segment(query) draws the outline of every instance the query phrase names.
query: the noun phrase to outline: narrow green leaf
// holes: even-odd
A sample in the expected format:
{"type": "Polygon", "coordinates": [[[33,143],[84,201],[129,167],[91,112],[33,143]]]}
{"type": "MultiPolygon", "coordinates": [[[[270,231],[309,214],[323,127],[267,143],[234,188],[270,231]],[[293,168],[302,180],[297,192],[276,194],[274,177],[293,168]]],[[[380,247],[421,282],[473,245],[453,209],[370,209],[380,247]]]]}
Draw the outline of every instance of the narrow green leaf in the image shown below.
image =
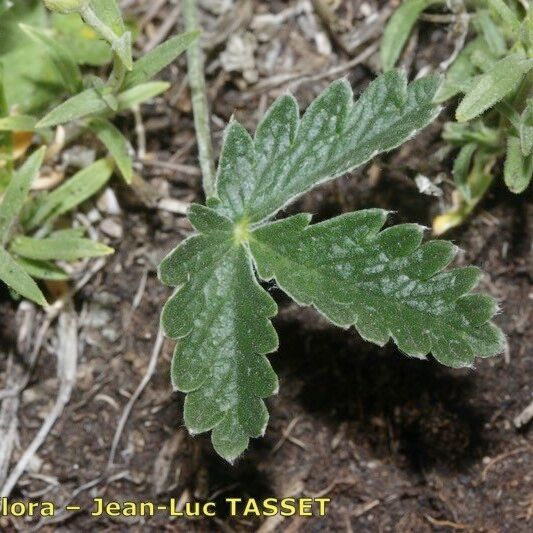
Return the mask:
{"type": "Polygon", "coordinates": [[[491,148],[495,150],[499,148],[501,141],[499,129],[487,127],[481,120],[476,120],[468,123],[446,122],[443,134],[443,139],[453,144],[460,145],[472,142],[491,148]]]}
{"type": "Polygon", "coordinates": [[[170,84],[166,82],[150,82],[141,84],[125,91],[118,95],[119,110],[125,110],[150,100],[165,92],[170,88],[170,84]]]}
{"type": "Polygon", "coordinates": [[[523,54],[517,53],[504,58],[497,62],[492,69],[480,77],[473,87],[466,95],[460,104],[457,110],[456,115],[458,121],[463,122],[474,119],[503,99],[518,87],[525,74],[533,68],[533,60],[526,59],[523,54]]]}
{"type": "Polygon", "coordinates": [[[78,259],[99,257],[111,254],[115,251],[107,246],[90,239],[61,237],[61,238],[54,237],[39,239],[21,236],[17,236],[12,241],[10,245],[10,251],[15,254],[28,259],[45,261],[52,260],[74,261],[78,259]]]}
{"type": "Polygon", "coordinates": [[[64,87],[71,93],[78,93],[82,87],[82,75],[80,70],[68,48],[56,39],[50,31],[24,24],[20,24],[20,28],[33,40],[39,45],[44,47],[48,52],[61,77],[64,87]]]}
{"type": "Polygon", "coordinates": [[[267,225],[253,232],[250,245],[261,278],[268,280],[274,279],[285,292],[302,305],[312,305],[332,322],[342,327],[354,325],[364,339],[383,346],[390,338],[408,355],[421,358],[431,353],[441,363],[454,367],[472,366],[476,357],[490,357],[503,349],[503,334],[490,321],[497,308],[495,300],[486,295],[469,293],[479,282],[480,270],[470,267],[441,272],[455,256],[456,248],[450,242],[434,241],[421,245],[423,229],[411,223],[381,230],[387,213],[374,209],[343,215],[319,224],[309,225],[309,215],[299,215],[267,225]]]}
{"type": "Polygon", "coordinates": [[[22,296],[44,307],[48,305],[44,296],[35,282],[21,266],[7,253],[5,249],[0,246],[0,279],[9,287],[22,296]]]}
{"type": "Polygon", "coordinates": [[[127,89],[149,81],[162,70],[169,65],[181,54],[199,37],[200,31],[191,31],[173,37],[146,54],[133,64],[133,70],[126,75],[123,87],[127,89]]]}
{"type": "Polygon", "coordinates": [[[120,172],[127,184],[131,184],[133,176],[133,164],[129,154],[128,141],[116,127],[112,123],[105,119],[95,118],[90,122],[90,127],[99,139],[106,147],[114,159],[120,172]]]}
{"type": "Polygon", "coordinates": [[[300,121],[297,102],[288,95],[282,96],[272,105],[259,126],[254,140],[237,122],[230,123],[226,131],[217,177],[218,194],[220,199],[217,211],[234,220],[247,219],[252,223],[261,221],[271,216],[302,194],[323,183],[351,171],[365,163],[379,153],[391,150],[406,141],[438,115],[439,109],[432,101],[439,83],[439,77],[424,78],[407,85],[405,75],[395,70],[377,78],[354,104],[351,86],[344,80],[335,81],[311,104],[300,121]]]}
{"type": "Polygon", "coordinates": [[[72,97],[55,108],[51,111],[41,120],[37,123],[36,128],[42,128],[53,127],[61,124],[85,117],[89,115],[105,112],[108,108],[106,103],[99,93],[94,89],[86,89],[86,90],[72,97]]]}
{"type": "Polygon", "coordinates": [[[86,228],[82,226],[79,227],[62,229],[53,231],[50,235],[51,237],[60,238],[66,237],[69,238],[83,237],[87,232],[86,228]]]}
{"type": "Polygon", "coordinates": [[[405,0],[391,17],[385,28],[381,44],[381,62],[383,71],[390,71],[396,64],[416,22],[423,11],[433,4],[440,3],[444,3],[444,0],[405,0]]]}
{"type": "Polygon", "coordinates": [[[46,147],[42,147],[31,155],[24,164],[14,175],[6,190],[4,198],[0,206],[0,244],[6,243],[5,242],[9,228],[18,216],[26,199],[33,181],[38,173],[43,161],[46,150],[46,147]]]}
{"type": "Polygon", "coordinates": [[[468,178],[470,171],[473,156],[476,150],[480,147],[474,143],[470,143],[463,146],[459,152],[454,162],[453,173],[454,181],[456,185],[466,199],[470,199],[470,192],[468,184],[468,178]]]}
{"type": "Polygon", "coordinates": [[[278,388],[277,379],[265,355],[277,349],[277,336],[269,318],[276,314],[277,307],[273,300],[256,282],[250,259],[244,247],[235,243],[233,233],[220,228],[231,227],[231,222],[207,208],[195,207],[193,217],[206,232],[187,239],[163,261],[160,267],[160,277],[163,282],[179,288],[163,309],[162,324],[167,336],[179,340],[173,359],[171,374],[175,389],[188,393],[184,410],[185,424],[192,434],[212,430],[212,440],[217,453],[231,462],[246,449],[250,438],[264,435],[269,415],[262,399],[276,393],[278,388]]]}
{"type": "Polygon", "coordinates": [[[26,131],[30,132],[35,130],[37,122],[38,122],[36,118],[31,116],[25,115],[13,115],[0,118],[0,131],[18,132],[22,131],[26,131]]]}
{"type": "Polygon", "coordinates": [[[506,159],[504,169],[504,175],[505,183],[512,192],[518,194],[524,192],[531,181],[533,173],[533,155],[524,157],[522,153],[520,139],[511,135],[507,142],[507,148],[506,159]]]}
{"type": "Polygon", "coordinates": [[[39,206],[37,210],[26,224],[29,230],[38,226],[48,219],[61,215],[79,205],[92,196],[103,187],[111,177],[114,167],[113,163],[106,159],[102,159],[80,171],[62,185],[48,195],[39,206]]]}
{"type": "Polygon", "coordinates": [[[32,278],[37,279],[57,281],[64,281],[69,279],[68,274],[62,269],[53,263],[52,262],[32,260],[21,257],[17,257],[16,261],[32,278]]]}

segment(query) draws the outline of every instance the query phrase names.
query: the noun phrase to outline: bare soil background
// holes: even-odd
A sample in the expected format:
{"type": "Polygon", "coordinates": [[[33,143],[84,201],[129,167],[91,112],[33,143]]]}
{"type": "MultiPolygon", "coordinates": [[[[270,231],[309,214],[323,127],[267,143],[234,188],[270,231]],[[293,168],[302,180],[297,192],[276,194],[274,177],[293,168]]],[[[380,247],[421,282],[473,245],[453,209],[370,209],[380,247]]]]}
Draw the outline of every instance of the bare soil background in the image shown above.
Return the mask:
{"type": "MultiPolygon", "coordinates": [[[[73,398],[16,487],[15,497],[79,503],[81,512],[58,516],[54,522],[0,518],[0,530],[119,531],[395,531],[399,532],[462,531],[510,532],[531,531],[533,520],[533,463],[530,425],[517,429],[513,421],[532,401],[532,276],[533,206],[531,192],[516,198],[497,182],[468,224],[448,236],[463,249],[457,263],[475,263],[487,272],[481,286],[502,302],[497,322],[508,335],[508,351],[497,359],[479,361],[473,370],[449,370],[430,360],[423,362],[407,358],[391,345],[381,348],[362,341],[354,331],[342,331],[325,322],[314,310],[297,308],[274,287],[270,287],[281,308],[275,322],[281,345],[271,359],[281,381],[280,395],[267,400],[272,419],[264,439],[253,441],[249,451],[232,467],[213,453],[208,434],[190,438],[182,424],[182,397],[172,392],[168,378],[173,345],[165,340],[154,375],[128,416],[112,467],[107,467],[111,444],[123,409],[146,372],[158,330],[160,308],[170,292],[156,281],[156,266],[163,256],[193,230],[185,219],[172,211],[202,198],[184,59],[164,74],[174,85],[167,95],[141,110],[147,150],[131,116],[124,116],[120,125],[139,152],[138,169],[148,184],[134,194],[113,182],[122,213],[110,216],[103,199],[98,204],[101,219],[93,224],[118,251],[75,297],[80,358],[73,398]],[[163,515],[148,519],[91,519],[88,514],[94,496],[123,500],[217,500],[220,504],[217,519],[169,519],[163,515]],[[310,519],[233,518],[225,515],[224,497],[321,496],[332,498],[327,517],[310,519]]],[[[291,89],[304,107],[332,80],[345,74],[358,94],[377,73],[375,51],[386,16],[398,2],[326,1],[337,18],[328,24],[315,14],[316,2],[205,0],[201,20],[206,29],[207,75],[215,144],[219,150],[223,128],[233,113],[252,131],[266,108],[278,94],[291,89]]],[[[427,225],[449,197],[451,159],[440,138],[441,125],[453,114],[451,105],[434,125],[397,151],[380,158],[358,172],[322,187],[289,210],[308,209],[318,220],[355,209],[379,207],[393,211],[392,222],[412,221],[427,225]],[[420,194],[413,179],[420,172],[431,178],[444,175],[442,199],[420,194]]],[[[56,364],[57,324],[51,325],[29,383],[22,394],[13,462],[20,457],[49,411],[57,393],[56,364]]],[[[20,309],[0,287],[0,383],[5,387],[9,367],[24,366],[24,346],[31,343],[44,316],[27,305],[20,309]]],[[[411,76],[444,60],[453,50],[454,34],[448,24],[422,23],[403,59],[411,76]]],[[[178,2],[127,2],[124,7],[141,25],[140,50],[182,26],[178,2]]]]}

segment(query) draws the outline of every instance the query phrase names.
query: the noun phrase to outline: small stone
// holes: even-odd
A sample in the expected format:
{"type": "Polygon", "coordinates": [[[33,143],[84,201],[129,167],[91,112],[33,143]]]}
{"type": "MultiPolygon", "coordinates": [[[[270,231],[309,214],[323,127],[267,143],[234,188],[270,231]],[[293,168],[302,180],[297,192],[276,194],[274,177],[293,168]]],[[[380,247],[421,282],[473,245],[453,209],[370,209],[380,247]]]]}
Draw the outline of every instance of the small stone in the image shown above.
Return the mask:
{"type": "Polygon", "coordinates": [[[122,212],[118,200],[115,193],[112,189],[108,187],[98,199],[97,204],[98,209],[103,213],[114,216],[119,216],[122,212]]]}
{"type": "Polygon", "coordinates": [[[123,235],[123,229],[122,225],[115,220],[111,218],[106,218],[101,222],[99,227],[101,232],[114,239],[122,239],[123,235]]]}

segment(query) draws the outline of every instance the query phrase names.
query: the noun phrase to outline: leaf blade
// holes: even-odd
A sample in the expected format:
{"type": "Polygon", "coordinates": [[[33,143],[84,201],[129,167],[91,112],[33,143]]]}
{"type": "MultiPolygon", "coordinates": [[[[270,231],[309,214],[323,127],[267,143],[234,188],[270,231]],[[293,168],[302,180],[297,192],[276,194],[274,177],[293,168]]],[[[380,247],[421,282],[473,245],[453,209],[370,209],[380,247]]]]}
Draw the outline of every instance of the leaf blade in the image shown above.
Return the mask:
{"type": "Polygon", "coordinates": [[[507,140],[507,145],[506,158],[504,166],[504,182],[512,193],[519,194],[525,191],[531,182],[533,175],[533,153],[526,156],[522,154],[520,139],[514,136],[510,136],[507,140]]]}
{"type": "Polygon", "coordinates": [[[119,110],[125,110],[148,101],[165,92],[170,88],[170,84],[166,82],[148,82],[133,87],[119,94],[117,98],[119,110]]]}
{"type": "Polygon", "coordinates": [[[109,108],[96,89],[86,89],[86,90],[70,98],[52,110],[36,124],[36,128],[43,128],[52,127],[91,115],[103,112],[109,108]]]}
{"type": "Polygon", "coordinates": [[[84,238],[64,237],[59,238],[53,237],[41,239],[33,238],[22,236],[18,236],[11,242],[10,251],[18,255],[27,259],[39,261],[53,261],[57,260],[68,261],[75,261],[80,259],[101,257],[112,254],[114,250],[107,246],[92,240],[84,238]]]}
{"type": "MultiPolygon", "coordinates": [[[[262,399],[277,392],[277,379],[265,355],[277,349],[277,336],[269,319],[277,310],[276,304],[256,281],[249,256],[243,246],[236,246],[231,232],[220,230],[216,225],[207,232],[190,237],[168,256],[160,266],[159,274],[161,281],[179,287],[163,310],[161,322],[166,335],[178,341],[171,370],[173,384],[176,389],[186,393],[184,416],[187,428],[194,434],[212,430],[212,441],[218,453],[231,462],[247,448],[249,439],[263,435],[269,415],[262,399]]],[[[202,216],[203,228],[208,217],[202,216]]],[[[216,213],[211,220],[216,221],[216,213]]]]}
{"type": "Polygon", "coordinates": [[[390,71],[396,64],[405,46],[413,28],[422,12],[428,7],[435,3],[439,3],[439,0],[405,0],[396,10],[387,24],[382,37],[380,53],[382,68],[385,72],[390,71]]]}
{"type": "Polygon", "coordinates": [[[48,304],[43,294],[33,279],[26,272],[11,256],[4,248],[0,246],[0,279],[8,286],[22,296],[46,308],[48,304]]]}
{"type": "Polygon", "coordinates": [[[181,54],[200,36],[200,31],[191,31],[176,36],[166,41],[146,54],[134,63],[132,71],[128,72],[124,81],[123,89],[128,89],[132,87],[149,81],[156,75],[170,64],[181,54]]]}
{"type": "Polygon", "coordinates": [[[0,131],[15,132],[25,132],[34,131],[38,120],[31,116],[27,115],[13,115],[0,118],[0,131]]]}
{"type": "MultiPolygon", "coordinates": [[[[378,153],[394,149],[435,118],[440,109],[432,102],[438,83],[438,77],[423,78],[407,86],[406,75],[393,71],[376,78],[354,104],[351,87],[343,80],[336,81],[311,104],[302,119],[294,124],[295,113],[293,100],[282,97],[285,106],[293,108],[288,118],[289,140],[278,151],[273,164],[261,164],[261,153],[269,154],[268,135],[260,136],[253,145],[243,131],[238,137],[230,134],[239,127],[232,123],[225,139],[217,177],[218,194],[221,202],[216,208],[220,213],[234,220],[247,219],[252,223],[265,220],[306,192],[319,185],[353,170],[378,153]],[[243,181],[234,180],[227,168],[237,169],[241,164],[249,167],[248,172],[256,163],[259,170],[243,181]]],[[[274,112],[269,111],[265,120],[270,120],[274,112]]],[[[272,108],[277,109],[282,104],[276,103],[272,108]]]]}
{"type": "Polygon", "coordinates": [[[489,71],[482,75],[464,97],[456,111],[456,117],[459,122],[465,122],[475,118],[510,94],[518,85],[526,73],[533,68],[533,60],[525,59],[523,54],[517,53],[506,57],[495,64],[489,71]]]}
{"type": "Polygon", "coordinates": [[[42,164],[47,147],[42,147],[31,155],[17,172],[15,172],[11,181],[6,190],[4,198],[0,206],[0,243],[5,242],[6,235],[10,226],[18,216],[22,208],[24,202],[30,190],[31,184],[38,172],[42,164]]]}
{"type": "Polygon", "coordinates": [[[312,305],[334,323],[343,327],[355,326],[364,339],[382,345],[392,338],[402,351],[414,357],[424,357],[430,352],[440,362],[452,367],[471,366],[475,358],[492,356],[502,350],[503,337],[500,331],[488,322],[496,310],[495,300],[488,298],[484,304],[485,314],[476,315],[476,306],[467,305],[470,293],[479,280],[480,272],[475,267],[443,271],[456,254],[455,246],[444,241],[435,241],[421,245],[423,231],[418,225],[407,224],[381,230],[387,214],[380,210],[368,210],[340,216],[319,224],[308,225],[309,217],[300,215],[264,226],[254,231],[250,245],[261,279],[275,279],[282,289],[303,305],[312,305]]]}
{"type": "Polygon", "coordinates": [[[48,195],[39,206],[36,211],[24,225],[29,229],[33,229],[45,221],[63,214],[80,204],[89,198],[105,185],[110,178],[114,170],[114,166],[112,162],[106,159],[101,159],[77,173],[62,185],[48,195]]]}
{"type": "Polygon", "coordinates": [[[51,262],[31,260],[21,257],[17,257],[16,260],[18,264],[24,268],[24,269],[32,278],[37,279],[59,281],[65,281],[69,279],[68,274],[62,269],[51,262]]]}
{"type": "Polygon", "coordinates": [[[133,163],[129,155],[128,141],[116,127],[109,120],[98,118],[91,120],[90,127],[92,130],[109,151],[116,163],[118,168],[126,183],[131,184],[133,177],[133,163]]]}

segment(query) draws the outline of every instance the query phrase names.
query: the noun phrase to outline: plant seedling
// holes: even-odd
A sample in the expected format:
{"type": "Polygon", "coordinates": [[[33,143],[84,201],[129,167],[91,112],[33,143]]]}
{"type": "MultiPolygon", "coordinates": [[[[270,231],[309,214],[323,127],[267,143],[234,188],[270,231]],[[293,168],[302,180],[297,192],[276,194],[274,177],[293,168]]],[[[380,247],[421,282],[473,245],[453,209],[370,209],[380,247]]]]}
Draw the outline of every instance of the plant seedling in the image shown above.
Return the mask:
{"type": "Polygon", "coordinates": [[[216,196],[190,209],[189,219],[196,231],[165,258],[159,268],[160,281],[177,289],[162,311],[162,326],[167,336],[177,341],[171,372],[173,387],[187,394],[184,407],[185,424],[192,435],[209,431],[216,452],[232,462],[247,448],[250,438],[264,435],[269,416],[263,399],[278,392],[278,380],[266,356],[278,348],[278,338],[270,319],[276,315],[277,305],[259,281],[273,281],[300,305],[312,306],[338,327],[354,327],[364,339],[382,346],[391,338],[404,354],[424,359],[430,352],[439,362],[452,367],[471,367],[476,357],[490,357],[502,351],[503,333],[490,321],[497,309],[496,302],[489,295],[471,292],[482,274],[475,266],[445,270],[456,254],[456,246],[446,241],[423,242],[423,228],[413,223],[383,229],[388,213],[378,208],[349,213],[313,225],[307,212],[274,221],[274,216],[303,194],[321,184],[354,170],[380,153],[396,148],[435,119],[440,109],[432,102],[440,80],[433,76],[408,84],[404,75],[393,70],[376,79],[354,103],[352,89],[345,80],[336,81],[313,102],[301,119],[296,99],[286,94],[272,104],[253,137],[235,120],[226,129],[216,182],[216,196]]]}

